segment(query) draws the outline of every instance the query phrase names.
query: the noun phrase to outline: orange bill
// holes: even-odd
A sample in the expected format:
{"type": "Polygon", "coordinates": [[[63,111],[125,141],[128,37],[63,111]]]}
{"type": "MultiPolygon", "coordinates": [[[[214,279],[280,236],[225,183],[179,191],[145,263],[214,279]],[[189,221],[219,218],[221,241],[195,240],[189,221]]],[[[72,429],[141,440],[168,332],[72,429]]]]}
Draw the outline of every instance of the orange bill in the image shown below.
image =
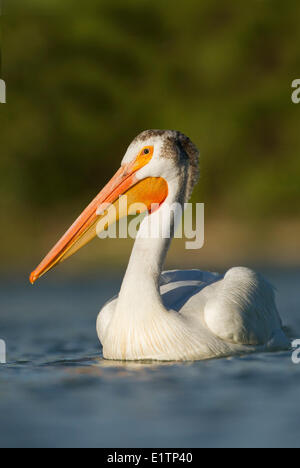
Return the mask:
{"type": "Polygon", "coordinates": [[[109,217],[104,219],[109,219],[109,224],[117,221],[121,218],[130,214],[130,206],[134,203],[141,203],[145,206],[147,210],[151,210],[152,204],[160,205],[166,198],[168,194],[168,186],[166,181],[161,178],[147,178],[140,181],[136,175],[137,171],[150,162],[153,152],[153,147],[149,147],[146,154],[142,151],[133,162],[122,166],[116,174],[84,211],[49,253],[41,263],[30,275],[30,280],[32,284],[51,269],[71,256],[95,237],[99,232],[99,223],[106,213],[110,206],[114,205],[115,209],[111,211],[109,217]],[[120,197],[127,195],[127,205],[120,203],[120,197]]]}

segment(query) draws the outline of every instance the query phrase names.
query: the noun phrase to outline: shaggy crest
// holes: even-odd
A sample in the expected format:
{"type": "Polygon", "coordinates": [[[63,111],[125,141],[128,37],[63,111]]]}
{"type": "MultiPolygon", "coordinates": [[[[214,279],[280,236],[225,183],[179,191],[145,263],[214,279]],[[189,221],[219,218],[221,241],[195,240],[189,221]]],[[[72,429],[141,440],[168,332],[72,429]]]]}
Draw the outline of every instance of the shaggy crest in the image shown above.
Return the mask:
{"type": "Polygon", "coordinates": [[[189,200],[192,194],[192,192],[199,179],[199,152],[195,144],[185,135],[179,131],[171,130],[154,130],[150,129],[143,132],[135,138],[134,142],[143,142],[151,138],[157,137],[163,139],[162,155],[160,156],[167,158],[171,158],[178,161],[178,154],[179,156],[179,163],[182,164],[186,161],[189,165],[188,172],[188,176],[186,194],[186,199],[189,200]]]}

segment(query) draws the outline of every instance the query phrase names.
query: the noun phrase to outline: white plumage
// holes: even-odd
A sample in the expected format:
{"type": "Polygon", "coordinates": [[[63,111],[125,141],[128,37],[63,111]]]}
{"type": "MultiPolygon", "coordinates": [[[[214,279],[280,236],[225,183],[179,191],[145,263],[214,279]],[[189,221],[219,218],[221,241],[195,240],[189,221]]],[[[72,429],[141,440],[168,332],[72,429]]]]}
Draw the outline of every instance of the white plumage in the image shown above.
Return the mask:
{"type": "MultiPolygon", "coordinates": [[[[246,268],[232,268],[224,276],[198,270],[161,272],[170,242],[162,236],[158,239],[145,239],[146,219],[141,225],[119,296],[106,304],[100,313],[97,322],[98,335],[103,347],[104,357],[108,359],[125,360],[197,360],[262,351],[271,351],[288,348],[289,342],[283,331],[280,317],[276,307],[273,287],[260,275],[246,268]]],[[[165,159],[163,152],[165,135],[159,135],[148,138],[143,144],[158,146],[158,151],[149,165],[144,167],[141,177],[162,176],[167,180],[169,189],[168,197],[160,209],[152,215],[151,223],[158,223],[162,233],[166,231],[170,220],[160,214],[164,206],[177,202],[182,203],[185,199],[187,177],[184,172],[190,170],[189,165],[182,170],[181,159],[171,158],[165,159]]],[[[130,161],[137,152],[138,139],[126,154],[126,160],[130,161]]]]}
{"type": "Polygon", "coordinates": [[[130,304],[125,315],[117,311],[118,297],[106,304],[98,316],[97,325],[98,336],[103,345],[104,356],[108,359],[127,360],[199,360],[264,351],[274,351],[288,348],[290,343],[283,331],[281,320],[276,307],[273,287],[261,276],[246,268],[232,268],[225,276],[197,270],[185,271],[176,270],[162,273],[159,291],[163,307],[158,300],[144,313],[145,301],[130,304]]]}
{"type": "Polygon", "coordinates": [[[95,236],[101,220],[101,229],[132,212],[120,207],[119,197],[126,194],[132,203],[143,202],[149,215],[142,221],[119,295],[103,307],[97,321],[97,330],[105,358],[117,360],[196,360],[254,352],[278,350],[289,347],[289,341],[284,333],[275,302],[274,289],[262,276],[246,268],[232,268],[223,276],[196,270],[162,272],[163,266],[178,219],[169,213],[174,204],[182,207],[189,198],[198,179],[198,163],[199,153],[195,145],[182,133],[168,130],[151,130],[142,133],[130,145],[123,159],[121,168],[81,215],[30,276],[32,283],[56,265],[72,255],[95,236]],[[154,233],[159,233],[158,237],[149,235],[149,219],[154,233]],[[151,209],[153,201],[159,207],[155,210],[151,209]],[[109,214],[104,220],[105,209],[109,214]]]}

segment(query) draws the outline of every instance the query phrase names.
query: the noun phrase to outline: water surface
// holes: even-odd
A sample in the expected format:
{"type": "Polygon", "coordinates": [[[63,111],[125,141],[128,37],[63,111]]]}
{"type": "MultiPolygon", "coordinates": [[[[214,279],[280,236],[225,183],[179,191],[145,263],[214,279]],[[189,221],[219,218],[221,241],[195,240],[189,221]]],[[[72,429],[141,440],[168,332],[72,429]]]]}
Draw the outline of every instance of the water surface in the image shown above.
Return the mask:
{"type": "MultiPolygon", "coordinates": [[[[97,313],[103,303],[118,291],[121,278],[85,278],[84,282],[74,279],[53,284],[53,277],[32,288],[27,283],[27,277],[2,280],[0,290],[0,337],[7,342],[7,365],[0,365],[0,446],[59,447],[254,447],[300,447],[300,407],[299,403],[300,367],[291,362],[291,352],[263,354],[193,363],[126,363],[103,361],[95,327],[97,313]]],[[[300,271],[287,271],[275,270],[266,272],[278,289],[278,302],[285,324],[292,328],[294,337],[300,337],[300,271]]]]}

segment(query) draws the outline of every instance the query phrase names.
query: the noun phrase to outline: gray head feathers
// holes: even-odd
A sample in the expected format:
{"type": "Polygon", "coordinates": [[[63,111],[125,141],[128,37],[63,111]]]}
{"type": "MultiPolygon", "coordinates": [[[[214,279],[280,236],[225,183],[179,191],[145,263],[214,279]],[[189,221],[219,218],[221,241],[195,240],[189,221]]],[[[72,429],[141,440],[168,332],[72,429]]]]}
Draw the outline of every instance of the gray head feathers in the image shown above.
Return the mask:
{"type": "Polygon", "coordinates": [[[190,199],[193,190],[199,179],[199,151],[193,142],[185,135],[179,131],[171,130],[146,130],[137,136],[134,141],[138,142],[142,142],[154,137],[162,138],[163,142],[161,156],[165,158],[172,158],[181,167],[187,167],[187,173],[188,173],[186,189],[186,200],[190,199]]]}

